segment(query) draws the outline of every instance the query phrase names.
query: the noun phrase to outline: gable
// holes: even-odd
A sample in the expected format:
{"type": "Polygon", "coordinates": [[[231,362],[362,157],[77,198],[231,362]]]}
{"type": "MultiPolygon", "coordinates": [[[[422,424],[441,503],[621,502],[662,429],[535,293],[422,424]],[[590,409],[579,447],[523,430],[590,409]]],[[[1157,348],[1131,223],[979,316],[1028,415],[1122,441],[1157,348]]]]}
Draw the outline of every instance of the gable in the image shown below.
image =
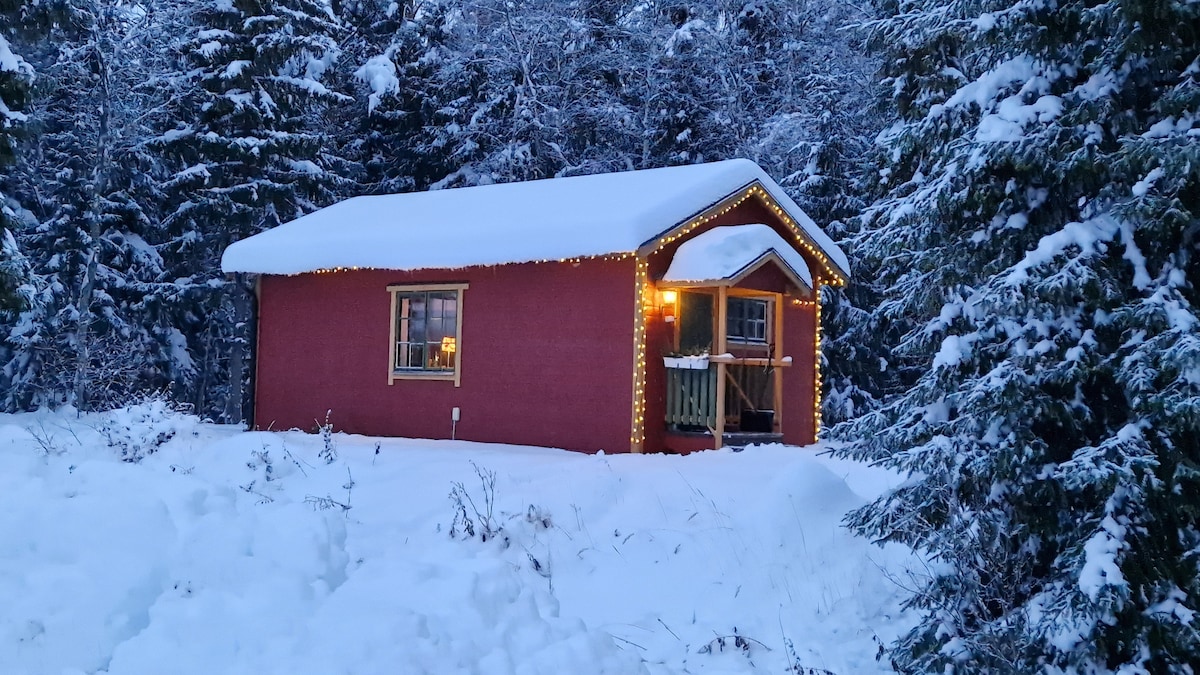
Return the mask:
{"type": "Polygon", "coordinates": [[[765,265],[774,265],[786,276],[792,285],[805,291],[813,289],[814,280],[808,263],[799,252],[774,229],[764,224],[746,224],[715,227],[684,241],[675,252],[661,281],[672,286],[733,286],[765,265]]]}

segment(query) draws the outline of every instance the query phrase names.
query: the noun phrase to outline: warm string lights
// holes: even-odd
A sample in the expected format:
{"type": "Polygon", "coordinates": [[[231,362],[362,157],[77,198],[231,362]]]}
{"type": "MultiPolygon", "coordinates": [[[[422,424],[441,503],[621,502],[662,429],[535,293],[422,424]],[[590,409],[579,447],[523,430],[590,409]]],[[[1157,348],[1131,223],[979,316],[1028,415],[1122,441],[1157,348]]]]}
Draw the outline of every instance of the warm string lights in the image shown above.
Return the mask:
{"type": "Polygon", "coordinates": [[[687,235],[694,230],[731,211],[751,197],[757,198],[781,220],[785,223],[798,243],[826,269],[827,277],[824,281],[830,285],[841,286],[845,284],[845,279],[836,272],[824,252],[812,242],[803,230],[771,196],[760,183],[755,182],[736,198],[726,201],[715,209],[658,239],[651,253],[687,235]]]}
{"type": "Polygon", "coordinates": [[[814,368],[814,440],[819,438],[822,419],[822,378],[820,361],[821,357],[821,306],[818,289],[817,300],[813,303],[815,320],[814,329],[815,341],[814,368]]]}
{"type": "MultiPolygon", "coordinates": [[[[817,294],[821,285],[843,286],[846,282],[821,249],[812,242],[807,234],[759,182],[755,182],[735,197],[729,198],[712,210],[658,238],[651,248],[642,247],[641,251],[630,251],[552,259],[537,259],[506,262],[489,265],[469,265],[464,267],[485,266],[494,267],[518,264],[553,262],[575,264],[593,260],[618,261],[636,258],[635,286],[636,290],[634,337],[634,359],[631,439],[631,452],[641,452],[645,437],[646,335],[647,308],[654,289],[649,285],[647,256],[686,236],[698,228],[732,211],[752,197],[758,199],[788,227],[797,242],[811,257],[822,265],[824,274],[814,276],[814,289],[817,294]]],[[[791,304],[796,307],[814,309],[814,436],[819,433],[821,423],[822,379],[820,364],[821,350],[821,303],[818,295],[814,300],[793,299],[791,304]]],[[[313,273],[326,274],[385,268],[351,266],[317,269],[313,273]]]]}
{"type": "Polygon", "coordinates": [[[632,417],[631,434],[631,452],[641,452],[645,436],[645,391],[646,369],[646,323],[644,307],[647,300],[648,272],[648,263],[645,259],[639,258],[636,265],[635,282],[636,291],[634,325],[634,356],[632,417]]]}
{"type": "MultiPolygon", "coordinates": [[[[798,243],[823,265],[829,276],[827,283],[834,286],[843,286],[846,280],[836,273],[824,252],[811,241],[807,235],[761,185],[756,183],[747,190],[757,195],[759,199],[779,217],[791,230],[798,243]]],[[[816,287],[820,285],[817,279],[816,287]]]]}
{"type": "MultiPolygon", "coordinates": [[[[467,267],[495,267],[522,264],[539,263],[549,263],[553,262],[575,264],[593,260],[612,261],[627,260],[637,256],[637,251],[629,251],[567,258],[523,260],[491,264],[469,265],[457,267],[442,267],[434,269],[463,269],[467,267]]],[[[430,269],[428,268],[411,268],[407,270],[399,268],[385,267],[387,268],[364,266],[345,267],[321,268],[311,272],[317,274],[326,274],[344,272],[367,270],[398,271],[412,271],[416,269],[430,269]]],[[[310,272],[300,272],[285,276],[296,276],[310,272]]]]}
{"type": "Polygon", "coordinates": [[[711,211],[704,215],[660,238],[654,247],[653,252],[687,235],[697,228],[733,210],[754,195],[752,187],[735,199],[728,201],[716,210],[711,211]]]}

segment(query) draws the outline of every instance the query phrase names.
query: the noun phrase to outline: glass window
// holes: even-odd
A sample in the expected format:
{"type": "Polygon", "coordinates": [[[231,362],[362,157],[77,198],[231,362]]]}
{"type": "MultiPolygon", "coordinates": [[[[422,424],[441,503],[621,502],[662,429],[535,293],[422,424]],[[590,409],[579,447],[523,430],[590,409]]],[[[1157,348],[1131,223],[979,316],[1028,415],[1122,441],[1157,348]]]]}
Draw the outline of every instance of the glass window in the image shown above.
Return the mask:
{"type": "Polygon", "coordinates": [[[750,342],[766,343],[767,339],[767,328],[768,302],[764,300],[745,298],[731,298],[728,301],[727,333],[728,339],[750,342]]]}
{"type": "Polygon", "coordinates": [[[394,371],[412,371],[453,373],[457,367],[458,346],[457,342],[460,290],[402,290],[395,290],[395,338],[393,366],[394,371]]]}

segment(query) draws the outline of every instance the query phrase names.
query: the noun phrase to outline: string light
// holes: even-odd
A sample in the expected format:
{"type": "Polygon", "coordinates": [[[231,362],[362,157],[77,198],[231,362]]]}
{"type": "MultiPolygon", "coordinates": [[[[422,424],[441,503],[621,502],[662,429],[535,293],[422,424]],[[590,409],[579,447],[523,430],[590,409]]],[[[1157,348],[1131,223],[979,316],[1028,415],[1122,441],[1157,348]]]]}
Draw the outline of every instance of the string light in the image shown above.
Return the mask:
{"type": "MultiPolygon", "coordinates": [[[[647,256],[686,236],[698,228],[732,211],[751,198],[757,199],[787,226],[800,246],[824,268],[825,275],[815,275],[813,288],[818,289],[821,285],[844,286],[847,280],[839,274],[825,254],[775,200],[757,180],[736,197],[727,200],[717,208],[660,237],[643,257],[637,250],[584,256],[513,261],[481,266],[493,267],[519,264],[552,262],[578,264],[587,261],[620,261],[636,258],[635,284],[636,288],[634,339],[634,357],[632,419],[630,440],[632,452],[641,452],[645,437],[646,331],[646,307],[649,285],[647,256]]],[[[814,309],[814,437],[819,435],[822,417],[822,377],[820,365],[821,347],[821,304],[819,294],[813,301],[793,299],[791,304],[797,307],[814,309]]],[[[350,266],[316,269],[316,275],[365,270],[396,270],[392,268],[350,266]]]]}
{"type": "Polygon", "coordinates": [[[646,324],[644,307],[646,302],[648,282],[648,261],[640,257],[637,261],[635,276],[636,297],[635,301],[634,350],[635,362],[633,374],[633,388],[631,442],[631,452],[641,452],[645,436],[644,416],[645,412],[646,344],[645,336],[646,324]]]}
{"type": "MultiPolygon", "coordinates": [[[[419,269],[462,269],[468,267],[496,267],[523,264],[535,264],[556,262],[561,263],[577,264],[587,261],[599,260],[604,261],[618,261],[631,259],[637,256],[637,251],[622,252],[553,259],[540,259],[513,261],[493,264],[470,265],[454,267],[426,268],[407,268],[360,266],[323,268],[312,270],[311,273],[322,274],[367,270],[380,271],[415,271],[419,269]]],[[[300,272],[289,274],[283,276],[297,276],[311,272],[300,272]]]]}
{"type": "Polygon", "coordinates": [[[822,376],[820,363],[821,355],[821,304],[818,294],[817,299],[813,304],[815,320],[814,331],[815,338],[814,367],[814,440],[818,440],[822,421],[822,376]]]}
{"type": "MultiPolygon", "coordinates": [[[[736,197],[726,201],[716,209],[709,212],[659,238],[652,249],[644,253],[649,255],[689,234],[697,228],[730,212],[752,197],[757,199],[777,216],[789,229],[798,243],[825,268],[826,275],[821,281],[833,286],[844,286],[846,281],[834,268],[828,257],[810,238],[806,232],[797,224],[757,180],[736,197]]],[[[582,256],[511,261],[481,266],[500,266],[517,264],[554,262],[575,264],[595,260],[625,260],[639,256],[637,250],[582,256]]],[[[363,270],[396,270],[391,268],[349,266],[317,269],[315,273],[322,274],[363,270]]]]}
{"type": "Polygon", "coordinates": [[[846,280],[839,275],[824,252],[812,242],[808,235],[771,196],[760,183],[755,182],[736,198],[713,210],[664,236],[660,237],[650,253],[656,252],[663,247],[672,243],[701,226],[728,213],[752,197],[756,198],[786,224],[796,240],[804,249],[824,267],[828,277],[824,281],[833,286],[843,286],[846,280]]]}

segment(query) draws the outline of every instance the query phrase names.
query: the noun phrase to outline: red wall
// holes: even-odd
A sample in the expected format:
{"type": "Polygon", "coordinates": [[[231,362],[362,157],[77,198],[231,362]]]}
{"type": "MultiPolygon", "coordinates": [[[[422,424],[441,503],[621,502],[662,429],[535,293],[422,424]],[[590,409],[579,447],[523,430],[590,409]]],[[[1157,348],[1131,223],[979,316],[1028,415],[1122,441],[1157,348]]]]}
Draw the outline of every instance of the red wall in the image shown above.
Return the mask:
{"type": "Polygon", "coordinates": [[[793,363],[790,367],[780,368],[776,372],[783,372],[784,403],[782,424],[785,444],[806,445],[816,441],[814,401],[815,403],[815,322],[816,308],[812,306],[794,306],[789,303],[784,306],[784,329],[782,355],[793,357],[793,363]]]}
{"type": "Polygon", "coordinates": [[[261,278],[255,424],[260,428],[312,430],[330,408],[335,428],[353,433],[430,438],[450,438],[452,406],[462,408],[456,438],[477,441],[551,446],[584,451],[628,452],[631,419],[635,261],[629,260],[590,260],[577,263],[539,263],[411,272],[358,271],[261,278]],[[390,306],[389,284],[468,282],[462,306],[461,388],[450,381],[399,380],[388,385],[390,306]]]}
{"type": "MultiPolygon", "coordinates": [[[[796,306],[789,303],[784,305],[784,341],[779,356],[791,356],[794,364],[777,370],[783,374],[784,403],[780,410],[785,443],[805,446],[815,441],[814,398],[815,356],[814,345],[815,307],[796,306]]],[[[645,450],[649,452],[661,451],[690,452],[704,447],[711,448],[713,439],[698,439],[667,435],[665,425],[665,389],[666,375],[661,356],[673,347],[673,327],[656,314],[647,318],[646,365],[646,433],[645,450]]],[[[761,223],[771,225],[790,243],[794,238],[787,226],[758,200],[751,198],[725,214],[695,229],[684,238],[665,246],[649,258],[649,276],[653,282],[664,275],[678,246],[688,239],[717,226],[761,223]]],[[[748,276],[739,286],[762,290],[785,291],[786,277],[771,264],[748,276]]],[[[798,289],[789,289],[793,296],[806,301],[812,300],[811,296],[799,297],[798,289]]],[[[806,256],[813,271],[821,268],[806,256]]]]}

